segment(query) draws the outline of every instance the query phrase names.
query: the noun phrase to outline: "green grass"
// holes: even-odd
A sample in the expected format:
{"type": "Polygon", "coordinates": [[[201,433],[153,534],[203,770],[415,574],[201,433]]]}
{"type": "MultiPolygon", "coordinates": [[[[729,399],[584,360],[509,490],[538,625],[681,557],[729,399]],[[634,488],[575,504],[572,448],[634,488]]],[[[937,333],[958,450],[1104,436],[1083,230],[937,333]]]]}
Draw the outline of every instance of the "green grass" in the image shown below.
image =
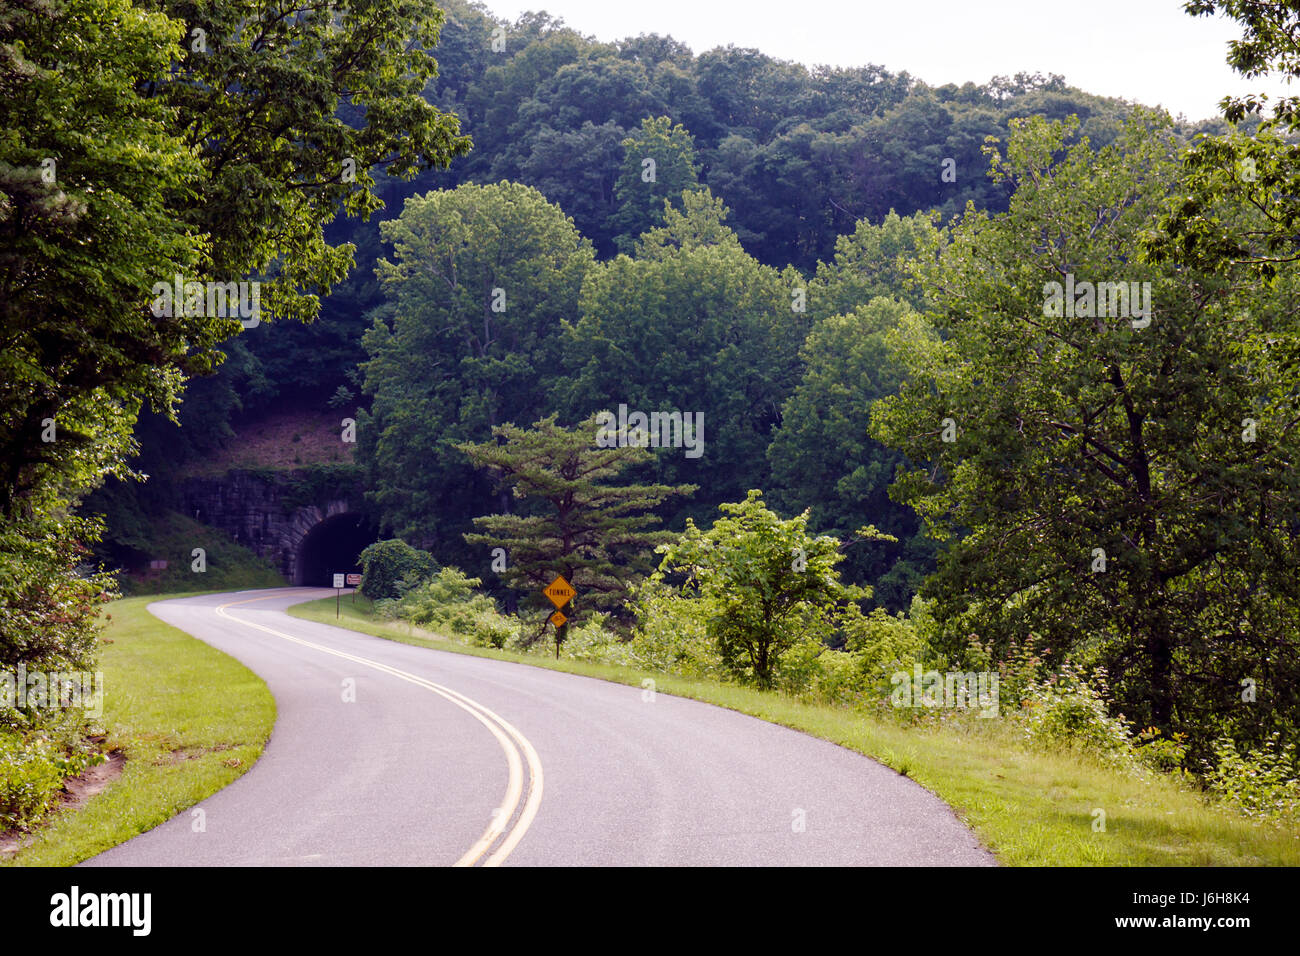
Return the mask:
{"type": "Polygon", "coordinates": [[[1136,777],[1067,753],[1046,753],[1022,748],[1007,722],[971,720],[914,726],[870,718],[850,709],[801,702],[775,693],[607,665],[467,646],[406,625],[376,618],[364,601],[343,600],[341,620],[336,621],[333,597],[293,606],[288,613],[305,619],[340,625],[376,636],[433,649],[518,662],[638,686],[647,678],[654,680],[657,691],[712,703],[809,733],[874,758],[917,781],[952,806],[983,842],[1006,865],[1051,866],[1105,865],[1128,866],[1300,865],[1300,833],[1243,817],[1228,808],[1207,803],[1201,795],[1168,776],[1136,777]],[[1105,832],[1094,832],[1095,809],[1104,811],[1105,832]]]}
{"type": "Polygon", "coordinates": [[[281,587],[287,584],[283,576],[267,561],[220,530],[171,510],[160,517],[150,525],[150,541],[147,548],[151,558],[165,559],[169,565],[155,578],[138,575],[119,575],[120,584],[125,596],[172,595],[198,587],[217,592],[269,587],[281,587]],[[200,572],[193,570],[195,548],[204,548],[205,570],[200,572]]]}
{"type": "Polygon", "coordinates": [[[36,841],[7,860],[8,865],[70,865],[123,842],[167,820],[235,780],[260,757],[275,720],[274,700],[262,681],[234,659],[154,618],[144,608],[158,597],[136,597],[112,602],[105,611],[112,618],[101,637],[99,659],[105,685],[103,723],[108,731],[107,747],[124,751],[127,759],[123,773],[77,811],[56,811],[37,829],[36,841]]]}

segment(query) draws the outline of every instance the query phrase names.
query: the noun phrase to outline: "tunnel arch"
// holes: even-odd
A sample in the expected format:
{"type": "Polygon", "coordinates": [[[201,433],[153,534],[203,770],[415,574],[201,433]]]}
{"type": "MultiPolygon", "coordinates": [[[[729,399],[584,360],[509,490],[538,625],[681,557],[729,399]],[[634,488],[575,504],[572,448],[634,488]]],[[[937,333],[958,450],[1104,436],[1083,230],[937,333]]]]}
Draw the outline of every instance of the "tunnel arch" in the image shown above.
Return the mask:
{"type": "Polygon", "coordinates": [[[358,556],[362,550],[377,539],[377,530],[371,521],[359,513],[344,511],[326,515],[306,529],[296,544],[293,555],[293,583],[297,586],[332,586],[332,573],[359,570],[358,556]]]}

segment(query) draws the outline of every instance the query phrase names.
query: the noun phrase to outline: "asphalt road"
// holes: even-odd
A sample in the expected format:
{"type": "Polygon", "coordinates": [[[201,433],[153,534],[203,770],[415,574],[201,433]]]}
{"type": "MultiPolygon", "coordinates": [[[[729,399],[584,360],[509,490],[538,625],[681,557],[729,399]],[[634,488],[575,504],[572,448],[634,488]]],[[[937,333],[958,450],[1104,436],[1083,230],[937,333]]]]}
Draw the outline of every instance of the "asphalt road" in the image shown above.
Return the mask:
{"type": "Polygon", "coordinates": [[[914,782],[856,753],[798,732],[704,703],[509,662],[432,651],[290,617],[283,608],[333,592],[302,588],[213,595],[154,603],[154,615],[236,658],[264,679],[276,699],[277,721],[264,755],[244,776],[190,810],[85,864],[102,866],[187,865],[994,865],[994,860],[946,805],[914,782]]]}

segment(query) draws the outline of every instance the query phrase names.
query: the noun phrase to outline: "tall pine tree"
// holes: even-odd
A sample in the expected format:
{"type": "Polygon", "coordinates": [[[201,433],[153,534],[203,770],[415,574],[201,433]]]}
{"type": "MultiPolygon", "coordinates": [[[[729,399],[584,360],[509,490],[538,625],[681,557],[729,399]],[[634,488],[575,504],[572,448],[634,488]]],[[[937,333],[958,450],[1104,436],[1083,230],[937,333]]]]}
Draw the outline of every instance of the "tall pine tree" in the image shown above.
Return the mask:
{"type": "Polygon", "coordinates": [[[492,428],[497,441],[459,446],[476,466],[489,468],[522,507],[521,512],[474,518],[481,532],[464,535],[469,545],[505,549],[506,565],[501,574],[506,585],[526,591],[525,606],[551,608],[541,592],[559,573],[577,590],[572,610],[617,610],[627,596],[629,586],[651,571],[654,547],[673,538],[669,532],[651,529],[661,520],[652,511],[671,496],[692,494],[695,485],[613,484],[608,480],[654,457],[652,452],[640,446],[597,448],[598,421],[595,415],[573,428],[559,426],[553,414],[527,429],[510,424],[492,428]]]}

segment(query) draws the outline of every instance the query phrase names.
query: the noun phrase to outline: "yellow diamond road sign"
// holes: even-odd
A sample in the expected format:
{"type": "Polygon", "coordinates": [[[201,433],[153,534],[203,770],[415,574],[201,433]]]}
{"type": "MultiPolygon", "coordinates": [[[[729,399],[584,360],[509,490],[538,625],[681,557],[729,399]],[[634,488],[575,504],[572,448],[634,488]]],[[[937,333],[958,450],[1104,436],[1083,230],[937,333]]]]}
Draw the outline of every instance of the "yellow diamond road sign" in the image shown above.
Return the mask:
{"type": "Polygon", "coordinates": [[[561,575],[557,575],[556,579],[542,592],[548,597],[557,609],[563,606],[577,594],[573,587],[561,575]]]}
{"type": "Polygon", "coordinates": [[[550,620],[557,628],[562,626],[567,622],[567,618],[561,611],[557,611],[550,616],[550,620]]]}

